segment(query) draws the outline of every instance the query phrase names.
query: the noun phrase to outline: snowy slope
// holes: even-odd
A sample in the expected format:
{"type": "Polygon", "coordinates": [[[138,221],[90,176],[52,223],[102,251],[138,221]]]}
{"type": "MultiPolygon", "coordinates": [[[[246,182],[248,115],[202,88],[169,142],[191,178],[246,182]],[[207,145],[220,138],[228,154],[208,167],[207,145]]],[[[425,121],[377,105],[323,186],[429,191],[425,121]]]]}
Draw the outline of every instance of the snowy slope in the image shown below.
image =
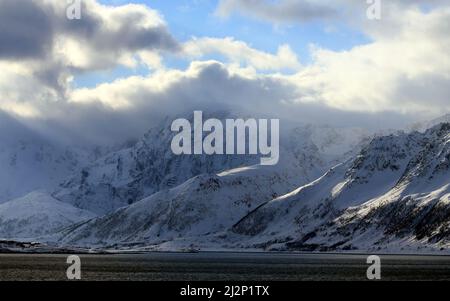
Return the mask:
{"type": "Polygon", "coordinates": [[[76,208],[68,204],[59,201],[44,192],[32,192],[24,197],[10,201],[0,205],[0,238],[5,239],[17,239],[32,238],[54,232],[73,224],[95,217],[95,215],[87,211],[76,208]]]}
{"type": "Polygon", "coordinates": [[[293,192],[269,202],[253,212],[233,227],[234,233],[238,234],[235,240],[246,240],[246,247],[256,247],[268,249],[307,250],[329,250],[376,249],[400,250],[407,249],[416,251],[422,248],[448,249],[450,243],[450,124],[441,124],[423,133],[401,134],[374,139],[368,147],[354,160],[338,166],[316,181],[293,192]]]}
{"type": "Polygon", "coordinates": [[[196,236],[223,231],[228,229],[243,217],[262,204],[293,189],[300,183],[307,182],[319,173],[312,173],[306,178],[300,175],[292,176],[296,169],[294,164],[272,166],[255,166],[236,169],[217,174],[204,174],[197,176],[174,188],[157,193],[128,207],[120,209],[113,213],[93,220],[85,224],[77,226],[62,233],[62,240],[65,244],[83,246],[140,243],[144,244],[153,243],[158,243],[186,236],[196,236]]]}

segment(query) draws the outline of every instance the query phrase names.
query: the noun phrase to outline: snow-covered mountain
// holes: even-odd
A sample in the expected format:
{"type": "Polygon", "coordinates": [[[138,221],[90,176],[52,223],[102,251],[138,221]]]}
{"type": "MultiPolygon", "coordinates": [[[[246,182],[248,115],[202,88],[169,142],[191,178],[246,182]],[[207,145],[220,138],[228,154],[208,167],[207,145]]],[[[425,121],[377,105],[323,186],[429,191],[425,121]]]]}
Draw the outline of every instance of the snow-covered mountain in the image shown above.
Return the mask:
{"type": "MultiPolygon", "coordinates": [[[[8,209],[0,222],[0,227],[6,229],[3,235],[8,238],[18,238],[34,236],[53,232],[56,228],[56,215],[51,223],[45,224],[39,219],[34,220],[28,215],[32,200],[57,200],[78,208],[92,216],[92,212],[100,216],[135,203],[126,210],[133,219],[138,211],[142,211],[141,221],[155,216],[150,209],[154,206],[164,206],[168,203],[160,200],[161,195],[165,195],[184,208],[198,208],[197,199],[203,199],[204,205],[210,199],[230,205],[226,208],[234,208],[236,212],[229,212],[229,221],[215,226],[214,231],[227,229],[240,218],[262,202],[266,202],[316,178],[337,161],[361,147],[366,135],[358,129],[336,129],[326,126],[304,126],[282,131],[281,162],[275,167],[258,166],[260,156],[174,156],[169,148],[173,136],[168,117],[162,126],[153,128],[136,144],[89,162],[105,150],[85,151],[67,147],[66,151],[22,126],[15,137],[6,132],[1,136],[7,138],[0,148],[6,158],[14,153],[9,170],[5,168],[2,174],[5,186],[15,192],[4,200],[28,193],[36,188],[54,191],[50,196],[37,191],[23,198],[28,201],[26,206],[17,206],[24,203],[22,199],[10,201],[7,208],[18,208],[10,221],[7,216],[13,209],[8,209]],[[222,184],[217,190],[206,192],[197,187],[219,179],[222,184]],[[71,171],[72,175],[56,191],[52,188],[71,171]],[[184,190],[192,192],[189,196],[178,194],[184,190]],[[32,232],[33,222],[36,222],[36,232],[32,232]],[[22,233],[18,225],[26,225],[22,233]],[[22,210],[25,214],[20,218],[22,210]]],[[[209,219],[198,210],[198,224],[189,225],[189,233],[198,234],[202,226],[208,223],[209,219]]],[[[109,241],[122,241],[129,228],[120,235],[109,237],[109,241]]],[[[169,222],[162,217],[153,227],[161,227],[169,222]]],[[[64,215],[58,215],[61,219],[61,225],[68,225],[64,215]]],[[[167,231],[168,240],[176,236],[173,232],[167,231]]],[[[66,239],[77,236],[75,232],[66,239]]],[[[95,237],[95,229],[89,229],[95,237]]],[[[140,235],[148,237],[144,230],[140,235]]],[[[97,235],[100,240],[105,238],[101,235],[97,235]]],[[[108,225],[98,231],[108,229],[108,225]]],[[[120,233],[120,227],[114,233],[120,233]]],[[[182,210],[176,214],[182,215],[182,210]]]]}
{"type": "Polygon", "coordinates": [[[339,250],[384,251],[400,251],[405,250],[413,252],[449,250],[450,240],[450,124],[442,124],[423,133],[399,134],[376,138],[354,158],[331,169],[322,177],[287,194],[271,199],[288,186],[279,172],[285,170],[285,166],[264,170],[258,167],[240,169],[215,175],[204,175],[196,177],[175,188],[160,192],[129,207],[120,209],[114,213],[70,228],[58,234],[58,239],[65,245],[108,247],[148,247],[167,250],[177,250],[189,248],[214,249],[245,249],[323,251],[339,250]]]}
{"type": "MultiPolygon", "coordinates": [[[[204,155],[187,155],[177,156],[172,153],[170,146],[174,134],[170,130],[170,124],[167,119],[161,126],[153,128],[135,145],[127,149],[112,153],[88,165],[62,184],[60,189],[54,194],[57,198],[76,206],[100,214],[108,214],[119,208],[133,204],[157,192],[175,187],[192,178],[201,174],[212,174],[236,168],[255,165],[259,163],[259,156],[227,155],[208,156],[204,155]]],[[[297,185],[304,184],[303,180],[324,171],[344,156],[350,156],[349,152],[357,150],[366,136],[362,131],[355,129],[345,129],[339,130],[328,127],[316,127],[309,126],[286,130],[280,148],[280,160],[290,163],[282,165],[288,167],[285,172],[293,179],[298,178],[297,185]]]]}
{"type": "Polygon", "coordinates": [[[416,251],[429,248],[438,249],[448,249],[450,245],[450,123],[436,126],[423,133],[402,134],[376,138],[360,154],[356,159],[336,167],[319,179],[291,193],[273,200],[255,210],[232,228],[237,241],[245,240],[245,247],[255,247],[267,249],[300,250],[350,250],[354,249],[367,250],[406,250],[416,251]]]}
{"type": "MultiPolygon", "coordinates": [[[[64,232],[64,242],[69,244],[100,245],[119,243],[155,243],[174,239],[181,236],[192,236],[218,232],[226,230],[252,210],[263,203],[291,191],[300,185],[310,182],[318,177],[336,161],[345,156],[351,156],[351,152],[358,149],[365,137],[359,130],[346,129],[340,130],[324,127],[305,126],[289,130],[283,145],[279,164],[275,166],[263,166],[257,165],[234,169],[217,174],[205,173],[194,177],[177,187],[165,189],[129,206],[110,214],[64,232]]],[[[183,158],[173,157],[189,167],[195,157],[187,156],[183,158]]],[[[222,156],[199,159],[217,161],[222,156]]],[[[147,143],[143,152],[154,152],[147,143]]],[[[143,140],[138,145],[142,151],[143,140]]],[[[128,171],[121,174],[130,177],[128,171]]],[[[225,169],[221,164],[216,169],[225,169]]],[[[143,189],[138,184],[137,189],[143,189]]],[[[158,133],[165,133],[160,129],[158,133]]],[[[143,174],[148,177],[152,174],[143,174]]]]}
{"type": "Polygon", "coordinates": [[[174,188],[162,191],[132,205],[118,210],[112,214],[92,220],[87,223],[70,228],[62,233],[62,242],[69,245],[91,245],[136,244],[159,243],[181,237],[203,235],[227,230],[244,216],[262,204],[291,189],[299,182],[306,182],[307,179],[289,177],[284,168],[267,166],[252,166],[233,170],[218,174],[205,174],[197,176],[174,188]]]}
{"type": "Polygon", "coordinates": [[[10,201],[0,205],[0,238],[5,239],[22,239],[33,238],[58,231],[66,227],[95,217],[93,213],[76,208],[68,204],[59,201],[44,192],[33,192],[23,197],[10,201]]]}
{"type": "Polygon", "coordinates": [[[302,184],[310,182],[322,173],[324,168],[315,151],[287,153],[277,166],[266,166],[256,165],[248,167],[243,167],[216,174],[203,174],[194,177],[182,184],[173,188],[163,190],[130,206],[120,209],[113,213],[68,230],[63,232],[63,241],[68,244],[99,245],[122,243],[155,243],[170,240],[182,236],[200,235],[227,230],[241,218],[261,204],[287,192],[302,184]]]}

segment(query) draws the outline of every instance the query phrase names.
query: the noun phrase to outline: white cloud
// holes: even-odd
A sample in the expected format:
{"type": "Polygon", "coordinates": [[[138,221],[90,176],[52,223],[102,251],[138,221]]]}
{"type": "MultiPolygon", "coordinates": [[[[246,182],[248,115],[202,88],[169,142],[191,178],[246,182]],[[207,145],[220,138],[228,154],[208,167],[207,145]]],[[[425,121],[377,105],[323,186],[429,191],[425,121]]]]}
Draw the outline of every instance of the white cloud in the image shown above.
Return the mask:
{"type": "Polygon", "coordinates": [[[310,92],[302,99],[306,101],[320,101],[334,107],[346,110],[375,111],[392,110],[403,112],[413,112],[436,113],[450,109],[450,58],[448,52],[450,44],[450,38],[448,34],[450,27],[450,8],[441,9],[426,13],[413,8],[406,11],[396,19],[397,26],[387,31],[383,30],[385,25],[380,24],[380,28],[371,28],[372,35],[377,39],[368,44],[356,47],[347,51],[333,51],[317,47],[312,49],[314,63],[297,74],[292,80],[297,83],[302,90],[310,92]]]}
{"type": "Polygon", "coordinates": [[[200,58],[212,54],[220,54],[226,57],[230,62],[246,66],[252,67],[259,70],[266,71],[294,70],[298,70],[301,66],[297,56],[288,45],[280,45],[276,54],[271,54],[252,48],[244,42],[238,41],[231,37],[221,39],[217,38],[194,38],[184,44],[184,55],[194,58],[200,58]]]}

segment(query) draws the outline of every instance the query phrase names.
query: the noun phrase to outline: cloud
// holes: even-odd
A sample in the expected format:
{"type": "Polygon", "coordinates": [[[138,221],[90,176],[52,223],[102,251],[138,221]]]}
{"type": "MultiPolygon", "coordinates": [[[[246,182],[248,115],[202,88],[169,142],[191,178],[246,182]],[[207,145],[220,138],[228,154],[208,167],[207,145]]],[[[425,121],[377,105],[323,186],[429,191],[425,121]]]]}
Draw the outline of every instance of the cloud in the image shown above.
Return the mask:
{"type": "Polygon", "coordinates": [[[135,76],[100,85],[94,88],[77,89],[71,92],[67,102],[55,102],[51,104],[44,102],[30,102],[22,103],[22,107],[39,113],[33,116],[17,117],[21,122],[53,139],[72,143],[111,144],[134,138],[138,138],[152,126],[156,125],[166,117],[171,118],[181,115],[189,118],[194,110],[200,110],[211,113],[227,111],[237,117],[246,118],[281,118],[283,126],[290,124],[298,125],[303,123],[328,124],[338,126],[350,126],[375,129],[402,126],[412,119],[412,115],[398,113],[394,111],[375,113],[344,111],[319,102],[303,103],[297,101],[306,95],[296,83],[278,75],[249,74],[246,70],[226,65],[216,61],[194,62],[185,70],[162,70],[145,77],[135,76]]]}
{"type": "Polygon", "coordinates": [[[205,62],[194,62],[185,70],[160,70],[146,77],[135,76],[100,85],[94,88],[75,89],[67,95],[67,101],[50,103],[33,99],[22,103],[15,109],[36,113],[31,115],[21,114],[18,118],[29,126],[56,137],[87,143],[113,143],[133,137],[137,138],[152,126],[166,116],[174,116],[180,114],[192,114],[193,110],[214,111],[227,110],[244,117],[269,111],[281,103],[282,99],[294,99],[296,91],[285,88],[285,82],[269,76],[250,75],[244,70],[227,66],[214,60],[205,62]]]}
{"type": "MultiPolygon", "coordinates": [[[[132,4],[117,6],[110,6],[102,5],[94,0],[83,0],[81,10],[82,18],[78,20],[69,20],[66,16],[67,2],[58,0],[1,0],[0,5],[0,60],[4,68],[15,70],[18,64],[22,64],[30,74],[28,80],[33,86],[35,81],[50,88],[54,89],[59,100],[64,99],[71,79],[74,74],[110,69],[120,65],[131,67],[141,63],[151,67],[158,67],[160,52],[176,52],[180,50],[180,45],[170,33],[164,21],[158,12],[143,5],[132,4]]],[[[10,78],[24,78],[24,73],[14,74],[8,71],[10,78]]],[[[13,88],[0,85],[1,90],[13,88]]],[[[0,82],[4,84],[7,76],[3,75],[4,80],[0,82]]]]}
{"type": "Polygon", "coordinates": [[[448,52],[450,41],[448,34],[450,27],[450,6],[425,13],[417,9],[411,8],[398,15],[395,21],[396,26],[385,30],[386,24],[380,23],[378,28],[372,26],[371,33],[374,41],[367,44],[358,46],[346,51],[333,51],[319,47],[313,47],[312,52],[314,63],[304,69],[291,79],[298,84],[303,91],[308,91],[307,95],[303,97],[302,101],[317,101],[325,103],[330,106],[347,110],[371,111],[376,112],[387,110],[402,112],[432,113],[437,114],[443,110],[450,110],[450,90],[447,85],[450,80],[450,59],[448,52]]]}
{"type": "Polygon", "coordinates": [[[317,19],[329,18],[337,16],[338,12],[334,7],[319,3],[322,1],[298,0],[282,0],[278,1],[258,0],[222,0],[219,4],[216,12],[219,16],[226,17],[236,12],[252,17],[269,21],[275,23],[307,22],[317,19]]]}
{"type": "MultiPolygon", "coordinates": [[[[83,1],[82,19],[78,21],[69,20],[65,18],[57,18],[57,27],[61,29],[62,35],[58,37],[58,50],[74,68],[87,69],[97,69],[108,68],[120,64],[127,65],[136,63],[136,55],[139,56],[140,52],[157,51],[170,51],[175,52],[179,50],[179,44],[170,33],[164,21],[159,13],[143,5],[131,4],[119,6],[103,6],[93,0],[83,1]]],[[[65,12],[64,4],[54,5],[56,11],[65,12]]]]}
{"type": "Polygon", "coordinates": [[[255,68],[259,70],[266,71],[295,70],[300,69],[301,65],[297,56],[288,45],[281,45],[275,55],[271,54],[252,48],[244,42],[238,41],[231,37],[221,39],[219,38],[194,38],[184,44],[184,52],[183,54],[196,59],[212,54],[220,54],[226,57],[230,62],[255,68]]]}
{"type": "MultiPolygon", "coordinates": [[[[363,0],[254,0],[221,0],[216,9],[216,15],[225,18],[234,14],[238,14],[255,19],[271,23],[277,26],[285,24],[290,25],[318,21],[327,24],[337,24],[351,26],[358,30],[371,26],[375,23],[367,18],[367,9],[374,4],[363,0]]],[[[387,24],[401,14],[403,10],[407,10],[413,8],[420,8],[425,10],[448,6],[448,0],[431,0],[427,1],[419,0],[399,0],[393,1],[385,0],[381,0],[381,16],[384,23],[387,24]]],[[[389,29],[388,25],[385,28],[389,29]]]]}
{"type": "Polygon", "coordinates": [[[0,3],[0,59],[11,59],[11,60],[27,58],[40,58],[45,57],[47,53],[51,51],[53,40],[53,33],[52,20],[48,15],[46,9],[33,1],[13,0],[2,0],[0,3]]]}
{"type": "Polygon", "coordinates": [[[73,68],[85,68],[108,67],[116,64],[114,60],[124,55],[131,55],[140,50],[166,50],[177,51],[178,43],[170,34],[161,16],[155,11],[143,5],[129,4],[115,7],[101,5],[93,0],[82,0],[82,16],[81,20],[69,20],[66,16],[67,3],[63,1],[53,0],[1,0],[0,5],[0,59],[8,59],[12,60],[36,58],[41,59],[46,56],[62,55],[73,68]],[[102,58],[100,64],[96,62],[98,58],[102,58]]]}
{"type": "Polygon", "coordinates": [[[13,10],[11,0],[3,0],[0,5],[18,18],[2,24],[15,24],[0,27],[0,40],[5,42],[18,37],[24,37],[31,49],[22,49],[22,44],[6,45],[0,44],[0,109],[15,117],[19,122],[56,139],[72,142],[107,144],[138,137],[166,116],[189,114],[194,110],[214,111],[225,110],[243,117],[282,117],[283,121],[297,123],[328,123],[332,125],[383,128],[401,126],[418,118],[425,119],[449,110],[450,92],[448,88],[450,66],[448,53],[450,9],[446,7],[424,11],[414,6],[389,10],[382,22],[363,23],[361,29],[372,41],[343,51],[335,51],[316,45],[311,48],[312,59],[310,65],[300,64],[299,59],[289,46],[281,45],[275,54],[252,48],[249,44],[232,38],[199,37],[180,44],[172,38],[163,19],[156,11],[141,5],[103,6],[92,0],[82,1],[86,5],[81,24],[65,20],[64,1],[42,0],[42,5],[36,6],[37,1],[16,2],[24,5],[26,13],[13,10]],[[140,63],[158,67],[146,76],[134,76],[118,79],[90,88],[75,88],[70,84],[74,75],[112,67],[118,65],[132,66],[140,63]],[[172,52],[190,64],[185,70],[169,69],[160,55],[165,52],[172,52]],[[43,20],[48,20],[49,31],[27,40],[27,31],[33,32],[31,27],[47,24],[43,20]],[[200,61],[218,55],[221,61],[200,61]]]}

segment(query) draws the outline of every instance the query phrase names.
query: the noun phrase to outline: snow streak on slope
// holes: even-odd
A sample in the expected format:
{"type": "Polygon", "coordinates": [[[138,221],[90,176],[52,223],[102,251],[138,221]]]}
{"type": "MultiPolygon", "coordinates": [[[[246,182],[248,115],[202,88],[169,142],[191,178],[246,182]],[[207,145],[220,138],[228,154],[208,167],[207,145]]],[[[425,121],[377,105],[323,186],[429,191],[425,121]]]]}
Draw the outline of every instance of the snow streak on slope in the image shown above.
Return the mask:
{"type": "Polygon", "coordinates": [[[10,201],[0,205],[0,238],[5,239],[17,239],[32,238],[58,231],[70,225],[95,217],[95,215],[87,211],[76,208],[68,204],[59,201],[44,192],[32,192],[24,197],[10,201]]]}
{"type": "Polygon", "coordinates": [[[257,209],[233,227],[234,233],[246,236],[247,246],[269,249],[306,250],[323,250],[381,249],[398,250],[405,249],[415,250],[428,247],[448,249],[450,241],[450,124],[441,124],[423,133],[403,134],[377,138],[355,159],[333,169],[320,179],[289,194],[276,199],[257,209]]]}

